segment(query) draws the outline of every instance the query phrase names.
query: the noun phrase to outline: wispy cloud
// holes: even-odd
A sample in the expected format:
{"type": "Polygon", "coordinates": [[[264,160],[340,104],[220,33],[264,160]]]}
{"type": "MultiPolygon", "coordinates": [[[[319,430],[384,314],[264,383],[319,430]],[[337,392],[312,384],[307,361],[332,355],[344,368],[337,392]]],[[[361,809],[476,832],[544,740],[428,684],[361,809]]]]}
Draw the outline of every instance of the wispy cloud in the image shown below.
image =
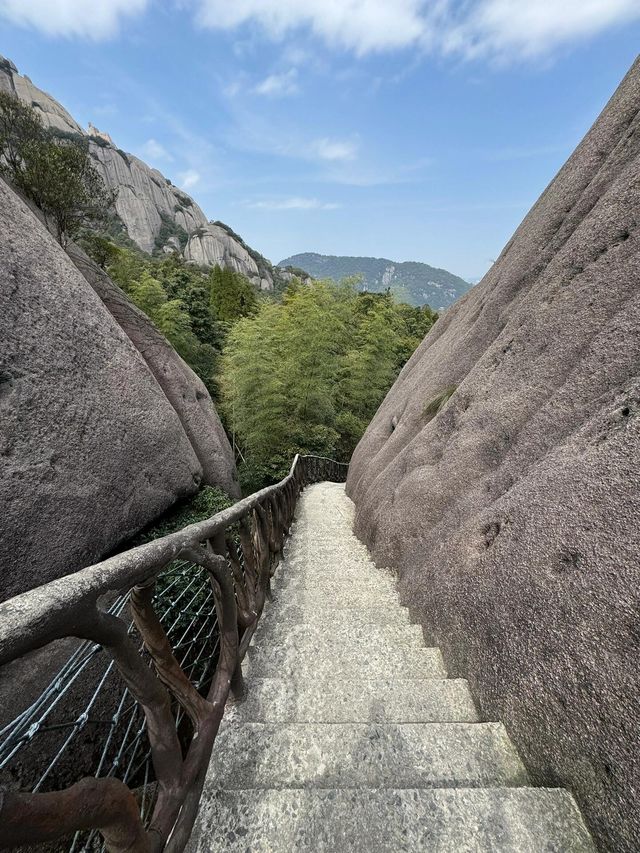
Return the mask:
{"type": "Polygon", "coordinates": [[[197,20],[201,26],[214,29],[235,29],[249,23],[257,23],[269,37],[279,40],[296,31],[307,30],[333,48],[351,51],[358,55],[413,47],[446,55],[459,55],[467,59],[488,58],[504,61],[545,56],[561,46],[589,38],[607,29],[640,18],[640,3],[636,0],[502,0],[398,0],[351,0],[347,2],[329,2],[322,0],[259,0],[198,0],[197,20]]]}
{"type": "Polygon", "coordinates": [[[194,169],[189,169],[178,174],[178,178],[180,182],[180,186],[184,189],[187,190],[192,188],[199,184],[201,179],[199,172],[194,169]]]}
{"type": "Polygon", "coordinates": [[[351,161],[355,159],[358,151],[358,144],[354,141],[325,138],[321,138],[311,143],[309,150],[322,160],[329,161],[351,161]]]}
{"type": "Polygon", "coordinates": [[[273,211],[292,211],[290,210],[305,211],[320,210],[325,211],[339,209],[341,205],[329,202],[323,202],[315,198],[295,197],[280,199],[266,199],[245,202],[245,206],[253,209],[257,209],[273,211]]]}
{"type": "Polygon", "coordinates": [[[50,36],[77,37],[100,40],[112,37],[117,34],[122,19],[140,14],[149,6],[150,0],[94,0],[94,2],[78,2],[78,0],[0,0],[0,16],[16,24],[39,30],[50,36]]]}
{"type": "Polygon", "coordinates": [[[268,76],[252,89],[255,94],[272,97],[284,97],[294,95],[299,92],[298,77],[298,72],[296,68],[292,68],[285,72],[273,74],[268,76]]]}
{"type": "Polygon", "coordinates": [[[149,138],[141,147],[141,153],[146,157],[153,162],[161,161],[168,162],[173,162],[173,157],[165,147],[154,138],[149,138]]]}

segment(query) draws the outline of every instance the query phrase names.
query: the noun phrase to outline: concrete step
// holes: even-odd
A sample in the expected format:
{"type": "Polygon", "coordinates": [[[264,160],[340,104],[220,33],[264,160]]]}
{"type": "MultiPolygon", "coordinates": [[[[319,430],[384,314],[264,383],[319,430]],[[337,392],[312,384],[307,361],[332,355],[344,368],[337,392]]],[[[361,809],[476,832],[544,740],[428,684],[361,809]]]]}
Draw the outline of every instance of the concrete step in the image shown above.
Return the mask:
{"type": "Polygon", "coordinates": [[[245,723],[220,728],[210,767],[210,777],[218,788],[354,788],[363,787],[384,788],[520,786],[528,783],[527,774],[501,723],[313,724],[245,723]]]}
{"type": "Polygon", "coordinates": [[[325,622],[319,617],[316,622],[296,625],[275,623],[267,624],[259,624],[251,644],[252,648],[265,646],[284,648],[288,645],[296,648],[315,643],[317,648],[327,644],[353,648],[390,644],[393,648],[422,649],[425,647],[421,626],[403,623],[384,625],[350,622],[346,620],[337,621],[334,617],[325,622]]]}
{"type": "Polygon", "coordinates": [[[397,598],[396,580],[388,576],[377,573],[369,567],[359,574],[350,573],[346,570],[341,573],[333,571],[316,570],[312,572],[293,572],[288,570],[277,573],[272,580],[272,589],[285,589],[293,591],[303,590],[332,590],[339,594],[345,589],[357,588],[366,594],[378,592],[391,593],[397,598]]]}
{"type": "Polygon", "coordinates": [[[379,678],[374,680],[353,682],[339,679],[297,681],[274,678],[252,678],[245,681],[245,699],[227,705],[222,725],[244,722],[290,723],[299,722],[331,723],[352,722],[359,723],[392,722],[475,722],[479,719],[466,681],[461,679],[414,679],[379,678]]]}
{"type": "Polygon", "coordinates": [[[272,582],[272,590],[274,601],[281,601],[325,609],[329,609],[339,605],[344,608],[370,607],[375,606],[401,607],[398,595],[395,590],[382,588],[378,585],[360,584],[352,584],[325,589],[316,584],[290,587],[281,584],[274,578],[272,582]]]}
{"type": "Polygon", "coordinates": [[[339,625],[347,622],[353,624],[410,624],[409,613],[406,608],[380,605],[381,606],[343,607],[339,601],[334,607],[320,609],[312,603],[301,603],[279,595],[277,601],[267,603],[263,612],[260,622],[260,626],[308,623],[325,625],[329,631],[332,625],[339,625]]]}
{"type": "Polygon", "coordinates": [[[521,788],[517,789],[401,790],[272,790],[206,791],[188,853],[355,853],[520,853],[595,853],[595,849],[571,796],[563,790],[521,788]]]}
{"type": "Polygon", "coordinates": [[[302,680],[306,678],[341,677],[355,681],[391,675],[402,678],[445,678],[447,674],[439,649],[416,646],[412,637],[412,646],[393,644],[384,632],[389,626],[384,625],[368,626],[366,635],[368,642],[345,646],[338,636],[322,636],[317,632],[306,630],[308,626],[302,625],[291,634],[290,638],[278,646],[265,640],[254,646],[250,646],[243,667],[246,675],[302,680]]]}

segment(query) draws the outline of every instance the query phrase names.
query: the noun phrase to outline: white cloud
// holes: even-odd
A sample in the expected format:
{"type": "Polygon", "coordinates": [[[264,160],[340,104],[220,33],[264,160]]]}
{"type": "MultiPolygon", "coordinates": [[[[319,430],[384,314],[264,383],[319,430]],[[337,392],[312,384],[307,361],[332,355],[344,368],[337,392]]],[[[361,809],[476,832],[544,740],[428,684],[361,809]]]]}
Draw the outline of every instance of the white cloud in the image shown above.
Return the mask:
{"type": "Polygon", "coordinates": [[[293,95],[299,91],[299,87],[297,81],[298,74],[297,69],[291,68],[289,71],[278,74],[271,74],[254,87],[253,92],[260,95],[275,97],[283,97],[293,95]]]}
{"type": "Polygon", "coordinates": [[[152,161],[163,161],[170,162],[174,159],[172,156],[163,145],[153,138],[149,138],[141,147],[141,153],[152,161]]]}
{"type": "Polygon", "coordinates": [[[142,13],[149,4],[149,0],[0,0],[0,16],[16,24],[37,29],[49,36],[74,36],[98,40],[114,36],[117,32],[122,18],[142,13]]]}
{"type": "Polygon", "coordinates": [[[474,4],[467,15],[450,22],[443,40],[444,52],[461,52],[469,58],[484,56],[511,59],[523,56],[527,58],[546,55],[562,45],[594,36],[607,29],[640,18],[640,3],[636,0],[523,0],[483,0],[474,4]]]}
{"type": "Polygon", "coordinates": [[[281,199],[263,200],[248,202],[245,206],[255,209],[259,209],[275,211],[298,210],[333,210],[338,209],[341,205],[334,203],[322,202],[315,198],[291,197],[292,198],[281,199]]]}
{"type": "Polygon", "coordinates": [[[194,169],[189,169],[177,175],[181,186],[184,190],[190,189],[197,185],[201,179],[201,175],[194,169]]]}
{"type": "Polygon", "coordinates": [[[255,20],[274,38],[278,38],[295,29],[306,27],[328,42],[363,54],[370,51],[404,46],[420,39],[423,23],[419,12],[424,0],[313,0],[254,0],[199,0],[198,22],[203,26],[218,29],[231,29],[255,20]]]}
{"type": "Polygon", "coordinates": [[[248,23],[257,23],[271,38],[280,39],[293,32],[306,29],[333,47],[353,51],[359,56],[371,52],[417,47],[437,53],[459,55],[469,59],[481,57],[504,60],[547,55],[560,46],[591,37],[607,29],[640,18],[640,3],[636,0],[392,0],[304,0],[251,0],[198,0],[197,18],[201,26],[216,29],[234,29],[248,23]]]}
{"type": "Polygon", "coordinates": [[[322,160],[329,161],[347,161],[354,160],[356,156],[358,148],[357,143],[350,141],[323,138],[317,140],[312,143],[311,148],[312,153],[322,160]]]}

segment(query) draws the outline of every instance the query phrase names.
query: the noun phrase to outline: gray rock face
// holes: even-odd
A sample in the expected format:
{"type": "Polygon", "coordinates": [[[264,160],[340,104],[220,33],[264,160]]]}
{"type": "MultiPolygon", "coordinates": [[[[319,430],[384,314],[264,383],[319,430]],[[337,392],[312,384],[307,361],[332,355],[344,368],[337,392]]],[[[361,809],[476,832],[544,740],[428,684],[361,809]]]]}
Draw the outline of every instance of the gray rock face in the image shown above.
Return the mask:
{"type": "Polygon", "coordinates": [[[579,147],[540,198],[483,281],[443,316],[401,373],[353,456],[347,487],[357,506],[356,531],[371,547],[377,563],[399,568],[402,599],[423,624],[428,640],[441,648],[451,674],[468,678],[486,716],[503,720],[537,782],[571,787],[603,849],[624,853],[640,850],[640,813],[637,807],[638,747],[640,700],[638,658],[640,639],[640,493],[636,485],[640,445],[640,231],[640,64],[638,60],[579,147]],[[450,385],[458,388],[439,411],[433,403],[450,385]]]}
{"type": "Polygon", "coordinates": [[[178,417],[202,468],[204,483],[219,487],[234,497],[241,497],[232,449],[206,386],[153,325],[144,313],[129,301],[126,296],[96,264],[77,246],[69,245],[67,250],[70,258],[94,290],[110,313],[144,359],[178,417]]]}
{"type": "Polygon", "coordinates": [[[165,511],[177,499],[194,493],[203,478],[202,468],[178,416],[140,354],[60,247],[23,202],[0,181],[0,334],[3,342],[0,375],[0,502],[2,506],[0,598],[4,599],[89,564],[165,511]]]}
{"type": "Polygon", "coordinates": [[[0,55],[0,91],[12,93],[36,109],[45,127],[51,127],[64,131],[76,133],[83,133],[82,128],[64,108],[47,93],[41,90],[33,84],[29,77],[20,75],[14,63],[0,55]]]}
{"type": "Polygon", "coordinates": [[[261,270],[241,242],[215,224],[209,224],[205,214],[189,195],[176,187],[157,170],[150,167],[140,159],[117,148],[109,135],[90,124],[87,133],[55,99],[35,86],[28,77],[20,75],[13,62],[0,56],[0,91],[9,91],[36,108],[45,126],[89,137],[91,154],[107,187],[117,190],[116,211],[128,235],[139,248],[147,253],[179,251],[188,260],[203,266],[227,266],[245,275],[259,288],[269,290],[274,288],[270,263],[261,270]]]}
{"type": "Polygon", "coordinates": [[[93,142],[90,149],[105,183],[108,187],[117,189],[116,210],[127,230],[128,235],[143,251],[151,253],[168,245],[179,250],[183,249],[189,232],[206,225],[207,220],[203,212],[188,195],[172,185],[158,170],[153,169],[136,157],[125,153],[109,144],[93,142]],[[169,228],[165,227],[166,241],[162,241],[161,228],[170,223],[169,228]]]}
{"type": "MultiPolygon", "coordinates": [[[[263,287],[258,266],[246,249],[236,241],[222,227],[212,224],[208,224],[198,230],[190,236],[184,252],[185,259],[202,266],[219,266],[232,269],[245,275],[255,284],[259,287],[263,287]]],[[[265,283],[264,289],[271,289],[273,285],[272,281],[265,283]]]]}

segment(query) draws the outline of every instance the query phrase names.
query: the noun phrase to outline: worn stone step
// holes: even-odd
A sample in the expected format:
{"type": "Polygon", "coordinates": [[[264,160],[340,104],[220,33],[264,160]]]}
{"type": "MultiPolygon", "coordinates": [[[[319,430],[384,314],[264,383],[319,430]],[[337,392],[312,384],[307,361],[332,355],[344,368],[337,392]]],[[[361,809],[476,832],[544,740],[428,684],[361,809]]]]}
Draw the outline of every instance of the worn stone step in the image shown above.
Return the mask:
{"type": "Polygon", "coordinates": [[[276,574],[272,580],[272,589],[285,589],[295,591],[302,589],[313,591],[314,589],[323,590],[331,590],[338,593],[350,588],[361,590],[367,595],[379,591],[383,593],[392,593],[397,599],[396,582],[392,577],[379,574],[369,566],[365,571],[359,574],[321,570],[308,573],[284,571],[276,574]]]}
{"type": "Polygon", "coordinates": [[[381,588],[377,585],[372,586],[365,584],[349,584],[340,588],[336,587],[325,589],[317,585],[302,585],[291,588],[280,584],[274,578],[272,582],[272,590],[274,601],[294,602],[303,605],[311,605],[321,608],[330,608],[340,604],[343,608],[381,606],[400,608],[399,598],[395,590],[381,588]]]}
{"type": "Polygon", "coordinates": [[[351,723],[317,724],[244,723],[220,728],[210,767],[210,777],[219,788],[374,787],[473,787],[526,785],[529,781],[526,772],[502,725],[498,723],[413,723],[357,724],[351,723]]]}
{"type": "Polygon", "coordinates": [[[279,596],[276,603],[267,602],[260,621],[261,626],[271,625],[308,623],[313,624],[324,624],[329,631],[332,625],[348,622],[358,624],[410,624],[409,611],[405,608],[382,606],[343,607],[339,601],[334,607],[320,609],[314,604],[296,602],[279,596]]]}
{"type": "Polygon", "coordinates": [[[461,679],[413,679],[381,678],[355,682],[332,679],[325,680],[311,679],[300,681],[275,678],[254,678],[246,680],[244,700],[227,704],[223,725],[244,722],[290,723],[299,722],[333,723],[348,722],[364,723],[383,722],[473,722],[478,720],[477,712],[466,681],[461,679]]]}
{"type": "Polygon", "coordinates": [[[189,847],[189,853],[356,853],[503,853],[595,853],[595,848],[572,798],[566,791],[552,789],[364,790],[253,790],[219,791],[207,789],[189,847]]]}
{"type": "Polygon", "coordinates": [[[326,636],[322,637],[316,632],[305,632],[305,625],[291,634],[291,639],[278,645],[266,641],[249,648],[243,667],[246,675],[295,679],[343,676],[356,680],[392,674],[404,678],[444,678],[447,674],[439,649],[417,646],[395,645],[385,638],[385,625],[369,626],[367,632],[368,642],[345,646],[338,637],[326,636]]]}
{"type": "Polygon", "coordinates": [[[352,648],[390,645],[394,648],[421,649],[425,647],[421,626],[403,623],[397,624],[379,625],[331,619],[326,622],[319,620],[312,624],[307,623],[298,625],[271,623],[259,624],[250,647],[276,647],[282,650],[288,646],[296,649],[315,644],[316,648],[320,649],[326,644],[352,648]]]}

